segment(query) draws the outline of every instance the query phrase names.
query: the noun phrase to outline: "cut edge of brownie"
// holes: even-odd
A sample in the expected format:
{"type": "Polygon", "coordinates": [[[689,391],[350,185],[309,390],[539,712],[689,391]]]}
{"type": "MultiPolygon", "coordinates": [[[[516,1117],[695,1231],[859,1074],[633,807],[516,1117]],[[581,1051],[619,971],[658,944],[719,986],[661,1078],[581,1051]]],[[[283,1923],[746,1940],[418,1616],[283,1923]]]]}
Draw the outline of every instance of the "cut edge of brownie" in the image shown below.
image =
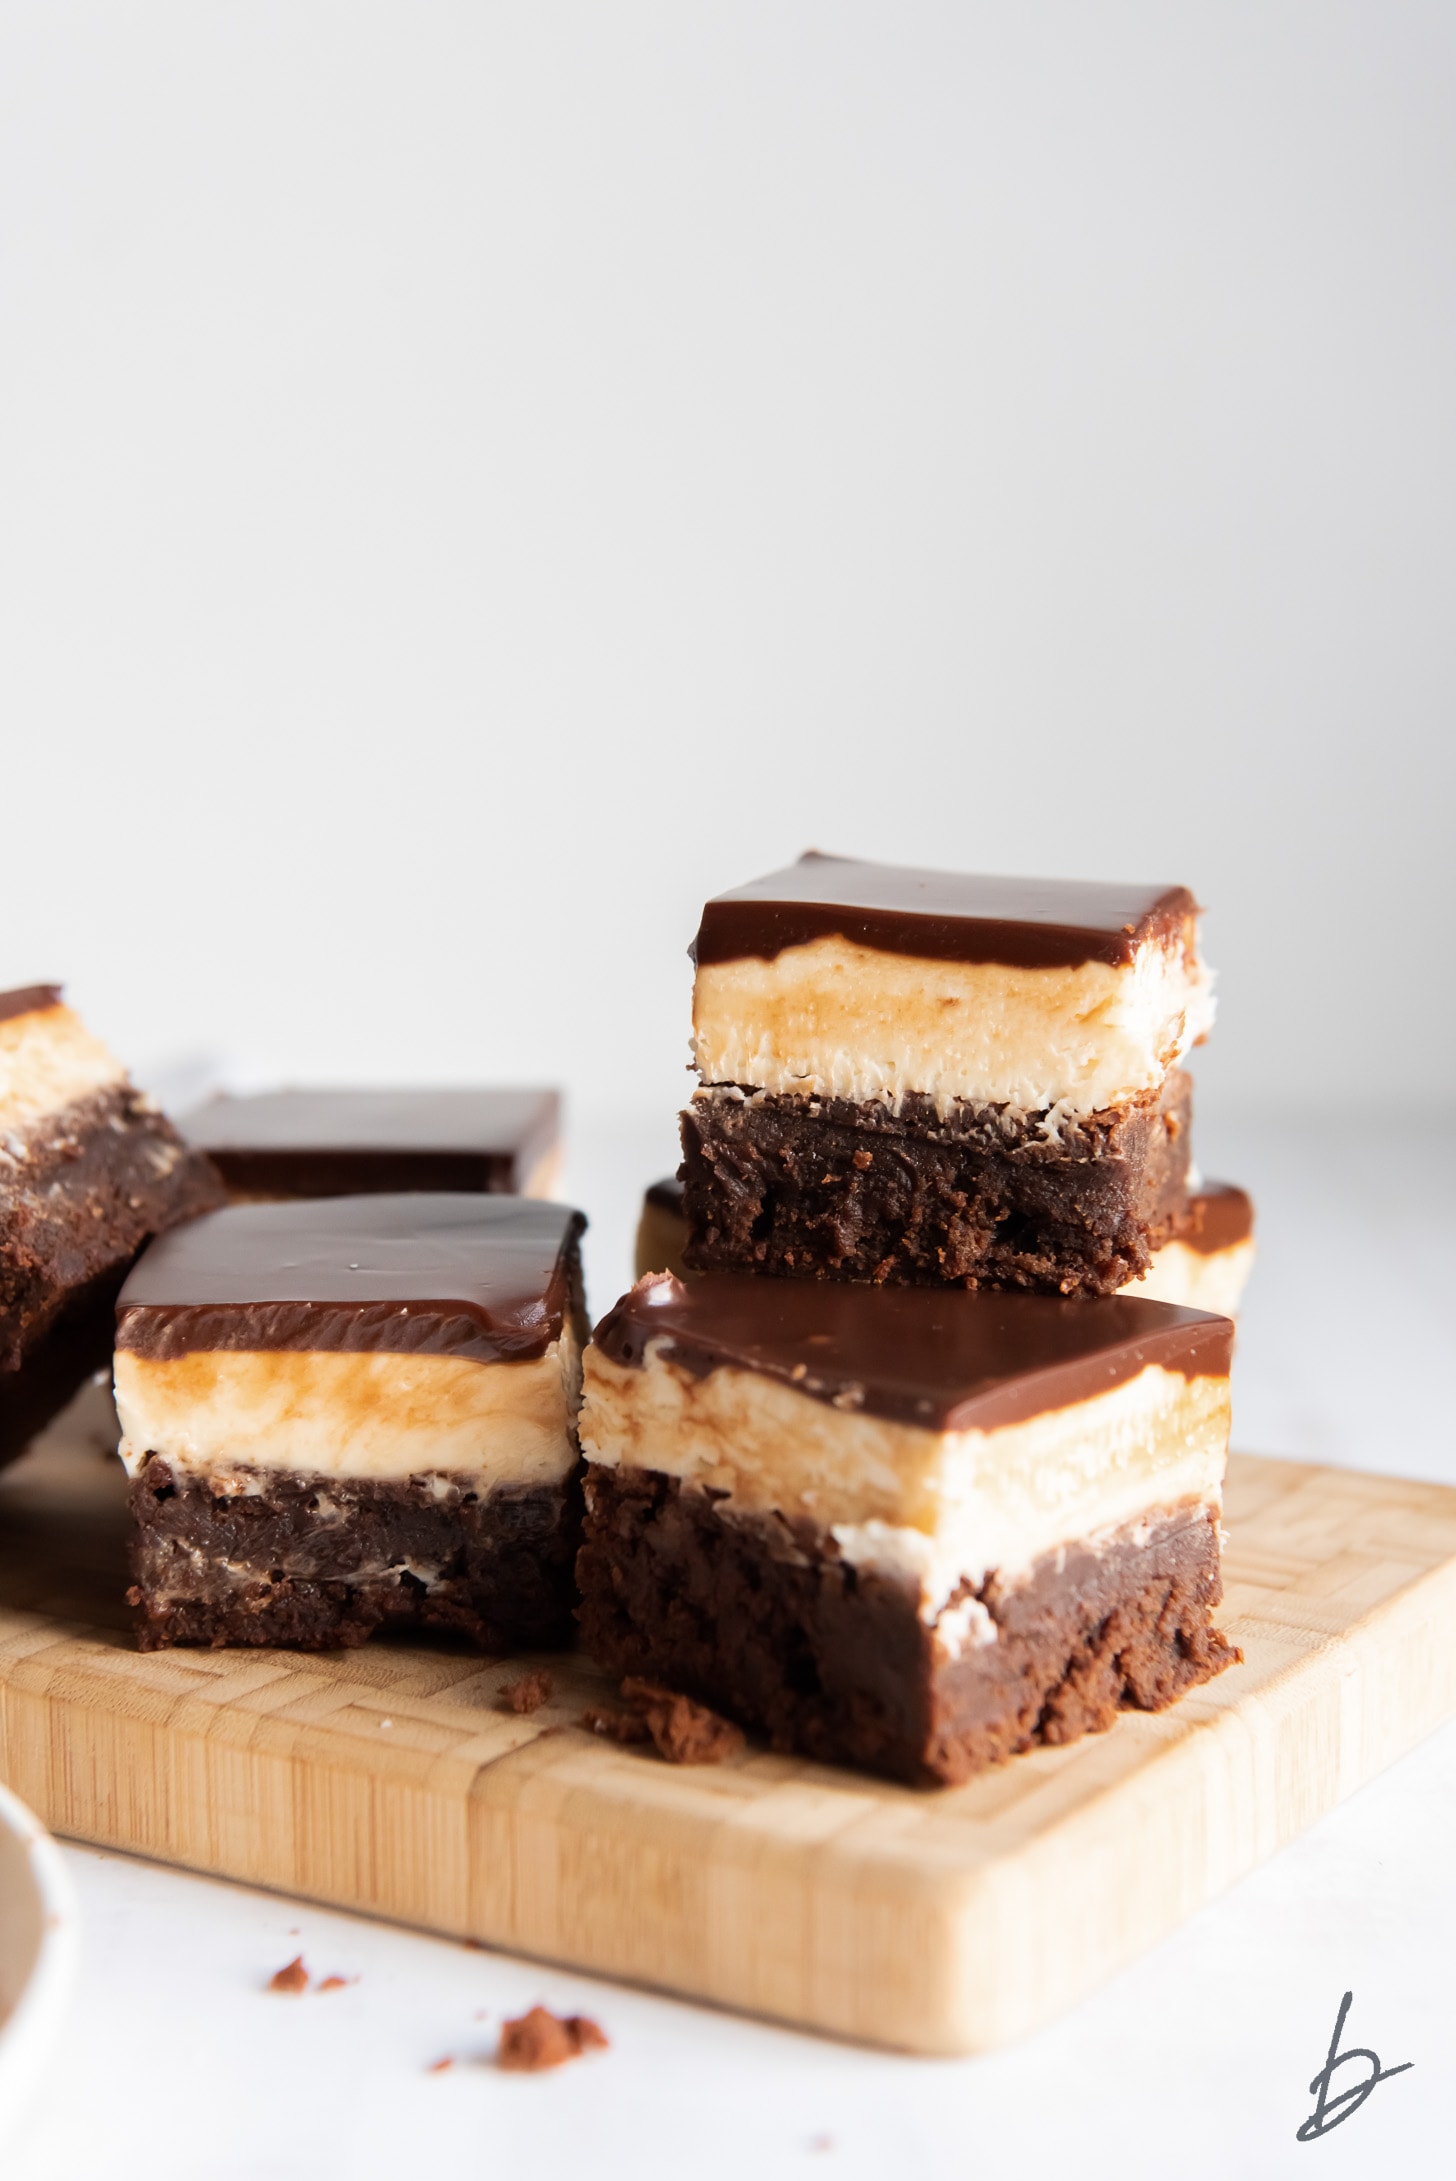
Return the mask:
{"type": "Polygon", "coordinates": [[[0,1146],[0,1369],[17,1367],[63,1315],[112,1276],[116,1284],[149,1238],[227,1201],[221,1179],[206,1156],[190,1148],[147,1096],[124,1082],[77,1101],[0,1146]]]}
{"type": "Polygon", "coordinates": [[[1074,1544],[1037,1562],[1023,1582],[963,1584],[950,1607],[975,1599],[996,1637],[950,1655],[919,1616],[917,1594],[905,1581],[845,1563],[824,1530],[777,1516],[728,1514],[711,1495],[657,1473],[589,1465],[586,1474],[586,1527],[578,1562],[579,1616],[587,1651],[612,1674],[662,1679],[765,1736],[774,1748],[852,1765],[915,1785],[955,1784],[1032,1745],[1064,1743],[1109,1727],[1123,1709],[1160,1710],[1240,1656],[1212,1624],[1222,1593],[1217,1515],[1203,1506],[1171,1511],[1152,1525],[1131,1525],[1099,1549],[1074,1544]]]}
{"type": "Polygon", "coordinates": [[[976,1107],[939,1119],[927,1100],[902,1106],[799,1098],[716,1085],[699,1092],[681,1116],[685,1262],[692,1270],[749,1270],[773,1274],[898,1284],[1012,1287],[1056,1293],[1110,1294],[1145,1271],[1186,1210],[1192,1079],[1174,1068],[1159,1095],[1047,1134],[1041,1118],[976,1107]]]}
{"type": "Polygon", "coordinates": [[[138,1645],[144,1652],[176,1645],[285,1647],[312,1650],[353,1647],[384,1628],[438,1629],[458,1634],[488,1653],[551,1648],[572,1640],[573,1566],[581,1534],[580,1467],[554,1485],[500,1486],[482,1495],[467,1477],[422,1476],[386,1480],[341,1478],[279,1470],[185,1473],[154,1454],[141,1465],[130,1487],[132,1604],[138,1645]]]}

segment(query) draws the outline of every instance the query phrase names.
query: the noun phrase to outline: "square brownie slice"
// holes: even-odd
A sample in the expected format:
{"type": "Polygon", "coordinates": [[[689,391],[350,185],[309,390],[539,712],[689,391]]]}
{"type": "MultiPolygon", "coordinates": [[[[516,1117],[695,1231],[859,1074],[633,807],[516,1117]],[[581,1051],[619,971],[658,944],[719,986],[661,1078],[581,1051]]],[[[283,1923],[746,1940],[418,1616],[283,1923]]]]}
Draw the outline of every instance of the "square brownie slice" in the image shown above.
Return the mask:
{"type": "Polygon", "coordinates": [[[491,1651],[558,1642],[569,1630],[581,1503],[576,1423],[583,1333],[578,1244],[585,1220],[563,1205],[464,1194],[424,1192],[227,1207],[154,1245],[132,1273],[116,1305],[115,1387],[133,1519],[132,1592],[139,1644],[283,1644],[313,1649],[358,1643],[385,1625],[451,1628],[491,1651]]]}
{"type": "Polygon", "coordinates": [[[586,1358],[581,1434],[587,1469],[580,1615],[588,1649],[611,1672],[662,1681],[764,1733],[774,1746],[924,1784],[954,1782],[1013,1752],[1109,1726],[1121,1708],[1162,1709],[1236,1656],[1211,1619],[1221,1596],[1219,1516],[1228,1437],[1231,1322],[1131,1297],[1069,1300],[1013,1293],[866,1287],[710,1274],[642,1280],[598,1326],[586,1358]]]}
{"type": "Polygon", "coordinates": [[[700,1270],[752,1269],[810,1277],[1109,1294],[1145,1270],[1186,1208],[1191,1086],[1179,1063],[1212,1023],[1211,979],[1197,951],[1197,905],[1187,888],[985,878],[892,867],[818,855],[707,903],[695,943],[694,1052],[701,1084],[681,1122],[688,1264],[700,1270]]]}

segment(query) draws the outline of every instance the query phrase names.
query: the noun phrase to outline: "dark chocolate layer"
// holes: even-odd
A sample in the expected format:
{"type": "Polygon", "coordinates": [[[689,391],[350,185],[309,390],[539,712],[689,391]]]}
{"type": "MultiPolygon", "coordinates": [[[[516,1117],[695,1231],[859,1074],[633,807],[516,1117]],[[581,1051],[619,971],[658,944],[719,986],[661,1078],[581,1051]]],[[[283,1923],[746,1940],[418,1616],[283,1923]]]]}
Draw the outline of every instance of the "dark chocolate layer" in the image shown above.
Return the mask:
{"type": "Polygon", "coordinates": [[[579,1293],[578,1241],[586,1220],[569,1207],[532,1200],[463,1194],[415,1193],[231,1206],[166,1238],[146,1254],[127,1281],[118,1302],[117,1346],[152,1358],[172,1358],[203,1349],[286,1349],[448,1354],[486,1362],[533,1359],[557,1339],[579,1293]]]}
{"type": "Polygon", "coordinates": [[[225,1493],[153,1456],[131,1485],[133,1605],[139,1646],[146,1651],[173,1645],[283,1645],[313,1650],[358,1645],[382,1627],[425,1627],[454,1631],[488,1651],[545,1647],[569,1640],[573,1599],[573,1562],[580,1535],[580,1483],[575,1474],[556,1487],[502,1488],[482,1498],[462,1481],[441,1492],[435,1479],[373,1482],[259,1471],[257,1492],[225,1493]]]}
{"type": "Polygon", "coordinates": [[[862,1105],[757,1092],[699,1092],[682,1116],[684,1211],[691,1232],[684,1260],[694,1270],[757,1270],[793,1276],[903,1284],[1018,1287],[1045,1292],[1111,1294],[1145,1270],[1185,1211],[1191,1103],[1191,1078],[1174,1068],[1159,1099],[1069,1124],[1055,1137],[998,1109],[967,1108],[943,1121],[911,1100],[898,1113],[878,1101],[862,1105]]]}
{"type": "Polygon", "coordinates": [[[648,1187],[645,1193],[645,1202],[659,1209],[681,1217],[683,1209],[683,1184],[677,1176],[660,1179],[648,1187]]]}
{"type": "Polygon", "coordinates": [[[746,1274],[706,1274],[685,1282],[665,1274],[649,1276],[623,1297],[595,1330],[595,1344],[619,1365],[642,1367],[647,1346],[700,1377],[724,1365],[782,1381],[818,1401],[939,1430],[992,1430],[1087,1400],[1156,1365],[1187,1377],[1228,1374],[1233,1333],[1229,1319],[1129,1296],[1072,1300],[1022,1294],[769,1280],[746,1274]]]}
{"type": "Polygon", "coordinates": [[[1159,1710],[1239,1656],[1211,1624],[1221,1593],[1217,1520],[1202,1508],[1176,1511],[1150,1529],[1134,1525],[1097,1551],[1075,1546],[1046,1557],[1023,1583],[1004,1587],[994,1575],[974,1592],[995,1625],[996,1639],[948,1657],[921,1620],[912,1586],[841,1562],[831,1538],[808,1523],[725,1515],[714,1499],[660,1475],[590,1466],[586,1474],[587,1521],[578,1567],[581,1624],[588,1651],[610,1672],[662,1681],[762,1732],[774,1746],[928,1785],[954,1783],[1035,1743],[1061,1744],[1110,1726],[1122,1709],[1159,1710]]]}
{"type": "Polygon", "coordinates": [[[209,1153],[233,1191],[252,1196],[326,1196],[423,1190],[511,1193],[520,1186],[525,1170],[553,1146],[559,1130],[559,1094],[548,1089],[288,1091],[247,1097],[218,1096],[196,1111],[183,1124],[189,1139],[209,1153]]]}
{"type": "Polygon", "coordinates": [[[1093,961],[1123,966],[1146,941],[1182,939],[1198,905],[1186,887],[972,876],[884,865],[809,852],[793,866],[716,897],[706,905],[691,955],[699,966],[748,957],[772,959],[787,948],[831,936],[894,954],[1025,968],[1070,967],[1093,961]]]}
{"type": "Polygon", "coordinates": [[[51,1008],[60,1004],[62,987],[56,985],[42,984],[0,992],[0,1021],[51,1008]]]}
{"type": "Polygon", "coordinates": [[[111,1294],[148,1238],[219,1204],[225,1192],[207,1158],[183,1145],[172,1126],[141,1093],[124,1083],[87,1097],[38,1123],[19,1139],[0,1140],[0,1371],[18,1368],[63,1315],[90,1302],[108,1280],[111,1294]]]}
{"type": "Polygon", "coordinates": [[[1254,1206],[1248,1194],[1237,1186],[1210,1181],[1189,1195],[1186,1215],[1175,1225],[1173,1239],[1199,1254],[1212,1255],[1246,1241],[1252,1236],[1254,1225],[1254,1206]]]}

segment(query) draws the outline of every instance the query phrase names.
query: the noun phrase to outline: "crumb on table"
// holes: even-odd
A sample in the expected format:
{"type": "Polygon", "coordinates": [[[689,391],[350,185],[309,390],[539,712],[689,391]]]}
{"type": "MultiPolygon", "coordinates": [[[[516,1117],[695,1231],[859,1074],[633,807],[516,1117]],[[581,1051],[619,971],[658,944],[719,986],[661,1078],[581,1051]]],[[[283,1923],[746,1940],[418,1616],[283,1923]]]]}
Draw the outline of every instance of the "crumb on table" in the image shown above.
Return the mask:
{"type": "Polygon", "coordinates": [[[534,2072],[552,2069],[591,2050],[607,2049],[609,2041],[596,2022],[581,2014],[560,2018],[538,2003],[523,2016],[503,2022],[496,2064],[506,2071],[534,2072]]]}
{"type": "Polygon", "coordinates": [[[622,1708],[594,1707],[581,1714],[581,1726],[624,1744],[652,1741],[665,1761],[680,1764],[722,1763],[743,1749],[745,1736],[736,1725],[701,1703],[657,1683],[637,1677],[628,1677],[621,1683],[622,1708]]]}
{"type": "Polygon", "coordinates": [[[269,1981],[267,1990],[288,1994],[300,1994],[308,1989],[309,1976],[301,1953],[274,1974],[269,1981]]]}
{"type": "Polygon", "coordinates": [[[501,1699],[503,1708],[520,1715],[533,1713],[549,1701],[554,1691],[554,1676],[546,1669],[530,1669],[502,1688],[501,1699]]]}

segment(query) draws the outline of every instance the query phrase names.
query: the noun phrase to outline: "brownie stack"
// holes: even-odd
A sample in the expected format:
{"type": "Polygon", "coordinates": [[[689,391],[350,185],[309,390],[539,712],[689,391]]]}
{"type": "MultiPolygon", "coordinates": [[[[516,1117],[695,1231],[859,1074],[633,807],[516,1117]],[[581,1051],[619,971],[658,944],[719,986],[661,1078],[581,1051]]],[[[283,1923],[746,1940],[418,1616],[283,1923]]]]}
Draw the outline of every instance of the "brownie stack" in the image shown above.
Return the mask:
{"type": "Polygon", "coordinates": [[[1234,1656],[1214,1628],[1232,1327],[1226,1317],[1147,1298],[1160,1292],[1237,1299],[1250,1248],[1246,1198],[1193,1185],[1188,1053],[1213,1020],[1188,889],[989,879],[811,857],[708,903],[697,935],[693,1038],[700,1085],[682,1119],[681,1207],[661,1188],[645,1209],[643,1241],[664,1250],[678,1217],[685,1279],[649,1273],[599,1327],[586,1364],[587,1531],[579,1566],[587,1642],[612,1669],[667,1680],[767,1733],[775,1744],[921,1781],[954,1781],[1010,1751],[1107,1725],[1121,1706],[1163,1706],[1234,1656]]]}

